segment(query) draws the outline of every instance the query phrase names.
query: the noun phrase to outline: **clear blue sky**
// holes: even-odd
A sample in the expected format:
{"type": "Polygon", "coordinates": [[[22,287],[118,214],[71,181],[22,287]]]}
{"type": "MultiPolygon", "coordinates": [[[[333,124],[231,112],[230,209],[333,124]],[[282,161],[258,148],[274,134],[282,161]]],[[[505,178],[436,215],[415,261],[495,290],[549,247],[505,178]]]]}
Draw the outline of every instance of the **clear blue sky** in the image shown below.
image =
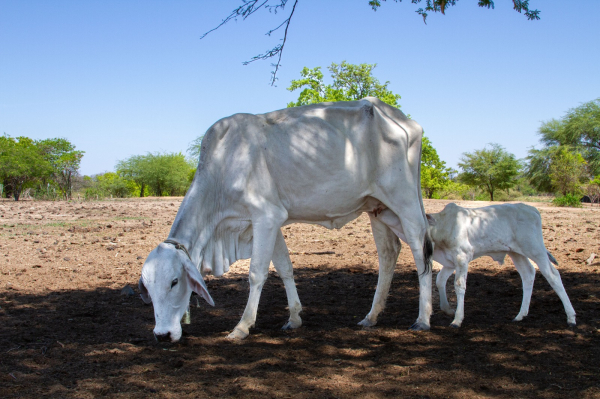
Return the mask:
{"type": "Polygon", "coordinates": [[[461,0],[444,15],[430,15],[426,26],[409,0],[399,3],[387,0],[377,12],[371,11],[367,0],[300,0],[290,29],[277,87],[269,86],[271,61],[242,66],[242,62],[276,45],[279,36],[268,38],[263,33],[279,24],[287,13],[275,15],[263,12],[247,20],[230,23],[200,41],[201,34],[213,27],[242,1],[237,0],[205,1],[74,1],[0,0],[0,133],[36,138],[65,137],[85,152],[80,172],[87,175],[113,170],[117,160],[149,152],[185,152],[190,142],[205,132],[214,121],[237,112],[261,113],[282,108],[299,94],[286,91],[291,80],[298,78],[302,67],[328,66],[333,62],[378,63],[374,73],[381,81],[390,81],[392,91],[401,95],[402,110],[421,124],[443,160],[455,169],[461,155],[495,141],[522,159],[538,141],[536,133],[542,121],[560,117],[570,108],[600,97],[600,0],[530,0],[531,7],[541,9],[541,21],[530,21],[512,9],[512,0],[496,0],[495,10],[479,8],[476,0],[461,0]]]}

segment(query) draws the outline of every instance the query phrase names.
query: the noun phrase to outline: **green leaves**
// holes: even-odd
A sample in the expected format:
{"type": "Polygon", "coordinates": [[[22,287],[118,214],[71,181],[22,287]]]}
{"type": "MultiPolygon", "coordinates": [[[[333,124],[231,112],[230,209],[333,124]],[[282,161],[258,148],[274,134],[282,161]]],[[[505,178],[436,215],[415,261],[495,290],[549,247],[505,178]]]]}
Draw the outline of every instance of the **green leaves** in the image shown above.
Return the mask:
{"type": "Polygon", "coordinates": [[[586,173],[586,163],[581,154],[576,152],[571,151],[569,147],[565,146],[560,146],[551,159],[549,170],[549,177],[552,185],[564,196],[568,194],[581,194],[581,184],[585,181],[586,173]]]}
{"type": "Polygon", "coordinates": [[[575,108],[568,110],[564,117],[558,120],[554,119],[543,123],[540,127],[538,133],[541,137],[540,140],[546,147],[557,146],[569,146],[575,151],[580,152],[588,164],[591,173],[594,175],[600,174],[600,97],[598,99],[585,103],[575,108]]]}
{"type": "Polygon", "coordinates": [[[332,63],[328,68],[334,83],[326,85],[323,80],[323,74],[320,67],[310,68],[304,67],[301,73],[301,79],[292,81],[287,90],[292,91],[304,88],[300,93],[298,101],[289,103],[288,107],[299,106],[324,102],[359,100],[368,96],[374,96],[394,107],[400,108],[399,101],[401,96],[393,93],[388,89],[389,81],[382,83],[371,74],[376,64],[364,64],[355,65],[343,61],[339,64],[332,63]]]}
{"type": "MultiPolygon", "coordinates": [[[[411,0],[411,3],[418,4],[424,3],[425,8],[420,8],[415,12],[422,16],[425,23],[428,15],[427,12],[440,12],[444,15],[447,8],[451,6],[455,6],[458,0],[411,0]]],[[[540,10],[533,10],[529,8],[529,0],[513,0],[513,9],[520,13],[524,12],[524,14],[528,20],[539,20],[540,10]]],[[[493,0],[478,0],[478,6],[493,9],[495,8],[493,0]]],[[[386,0],[369,0],[368,3],[375,12],[381,6],[381,2],[386,0]]],[[[393,0],[396,2],[400,2],[403,0],[393,0]]]]}
{"type": "Polygon", "coordinates": [[[72,180],[73,176],[77,175],[79,170],[80,164],[84,151],[76,151],[74,145],[64,138],[55,138],[39,141],[37,144],[43,154],[44,158],[48,161],[52,168],[51,175],[52,179],[58,184],[59,188],[67,200],[71,198],[72,184],[72,180]]]}
{"type": "Polygon", "coordinates": [[[0,179],[9,189],[15,200],[19,199],[21,192],[25,186],[32,183],[41,178],[50,174],[52,170],[52,166],[45,158],[43,153],[37,145],[35,141],[27,137],[10,138],[7,134],[0,137],[0,179]]]}
{"type": "Polygon", "coordinates": [[[451,169],[446,167],[446,163],[440,159],[435,149],[432,145],[430,140],[426,136],[422,136],[422,143],[421,166],[421,187],[426,197],[430,199],[439,191],[447,187],[450,181],[449,176],[451,169]]]}
{"type": "Polygon", "coordinates": [[[539,190],[549,192],[559,191],[563,196],[567,194],[579,194],[583,183],[588,175],[596,176],[600,174],[600,98],[581,105],[568,111],[563,118],[550,120],[543,123],[537,131],[544,146],[541,150],[533,148],[529,151],[528,159],[529,163],[526,173],[532,184],[539,190]]]}
{"type": "Polygon", "coordinates": [[[488,192],[492,201],[494,200],[494,192],[499,189],[506,190],[514,186],[521,167],[520,163],[513,154],[507,153],[501,145],[492,143],[489,149],[485,148],[471,153],[464,153],[458,165],[463,171],[459,177],[463,183],[473,186],[477,186],[488,192]]]}
{"type": "Polygon", "coordinates": [[[140,196],[143,197],[145,193],[147,187],[153,195],[158,196],[167,195],[172,196],[185,194],[189,185],[190,170],[193,170],[194,165],[186,159],[184,155],[180,153],[149,153],[146,155],[133,156],[123,161],[119,161],[116,167],[119,174],[128,179],[135,181],[140,187],[140,196]]]}

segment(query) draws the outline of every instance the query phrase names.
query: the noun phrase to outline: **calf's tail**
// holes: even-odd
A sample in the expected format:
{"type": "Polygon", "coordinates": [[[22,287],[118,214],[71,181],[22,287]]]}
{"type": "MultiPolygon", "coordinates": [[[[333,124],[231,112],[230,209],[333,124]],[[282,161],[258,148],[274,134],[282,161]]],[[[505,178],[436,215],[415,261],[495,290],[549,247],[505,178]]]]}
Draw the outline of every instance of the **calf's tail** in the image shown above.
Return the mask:
{"type": "Polygon", "coordinates": [[[425,267],[423,274],[426,274],[431,273],[432,269],[432,258],[434,247],[428,231],[427,231],[424,238],[423,249],[423,251],[425,267]]]}
{"type": "Polygon", "coordinates": [[[547,255],[551,263],[552,263],[557,266],[558,266],[558,262],[557,261],[552,254],[548,251],[547,250],[547,255]]]}

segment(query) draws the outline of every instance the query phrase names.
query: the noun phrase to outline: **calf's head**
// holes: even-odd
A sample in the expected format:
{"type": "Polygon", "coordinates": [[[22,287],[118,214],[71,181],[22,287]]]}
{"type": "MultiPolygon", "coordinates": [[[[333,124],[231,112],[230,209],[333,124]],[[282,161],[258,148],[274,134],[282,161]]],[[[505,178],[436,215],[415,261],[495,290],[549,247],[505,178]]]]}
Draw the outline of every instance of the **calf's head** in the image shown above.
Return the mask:
{"type": "Polygon", "coordinates": [[[150,253],[143,266],[139,286],[142,299],[146,304],[153,303],[155,319],[154,334],[158,340],[176,342],[181,338],[182,331],[180,320],[188,308],[191,293],[195,292],[206,300],[210,305],[214,306],[214,302],[209,293],[200,273],[183,251],[177,249],[172,245],[161,243],[150,253]]]}

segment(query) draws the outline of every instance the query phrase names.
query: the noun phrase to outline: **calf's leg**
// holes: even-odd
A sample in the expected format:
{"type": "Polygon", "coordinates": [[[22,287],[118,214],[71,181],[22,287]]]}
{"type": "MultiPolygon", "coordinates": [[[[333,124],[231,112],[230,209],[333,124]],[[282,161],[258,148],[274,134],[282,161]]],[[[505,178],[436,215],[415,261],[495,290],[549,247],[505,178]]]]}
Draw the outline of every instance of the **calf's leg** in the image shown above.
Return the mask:
{"type": "Polygon", "coordinates": [[[454,269],[448,268],[450,267],[443,266],[441,270],[438,273],[436,279],[436,285],[439,293],[440,301],[440,307],[442,311],[449,315],[454,315],[455,311],[451,308],[447,300],[446,285],[448,278],[454,273],[454,269]]]}
{"type": "Polygon", "coordinates": [[[550,263],[547,250],[542,253],[537,254],[530,257],[537,264],[540,271],[557,294],[562,301],[567,317],[567,322],[569,326],[576,326],[576,314],[562,283],[560,275],[557,269],[550,263]]]}
{"type": "Polygon", "coordinates": [[[367,327],[376,325],[378,316],[384,309],[394,272],[397,259],[401,249],[401,245],[399,239],[389,227],[372,214],[369,213],[373,234],[377,249],[379,261],[379,271],[378,282],[371,310],[363,320],[357,324],[367,327]]]}
{"type": "Polygon", "coordinates": [[[451,324],[451,327],[457,328],[460,327],[464,318],[464,299],[466,290],[466,286],[469,260],[466,256],[462,254],[458,256],[457,255],[455,263],[456,267],[455,286],[455,290],[457,297],[457,306],[454,320],[451,324]]]}
{"type": "Polygon", "coordinates": [[[508,253],[514,263],[522,281],[523,293],[521,308],[519,313],[514,319],[514,321],[521,321],[528,313],[535,276],[535,269],[527,257],[524,256],[517,253],[508,253]]]}

